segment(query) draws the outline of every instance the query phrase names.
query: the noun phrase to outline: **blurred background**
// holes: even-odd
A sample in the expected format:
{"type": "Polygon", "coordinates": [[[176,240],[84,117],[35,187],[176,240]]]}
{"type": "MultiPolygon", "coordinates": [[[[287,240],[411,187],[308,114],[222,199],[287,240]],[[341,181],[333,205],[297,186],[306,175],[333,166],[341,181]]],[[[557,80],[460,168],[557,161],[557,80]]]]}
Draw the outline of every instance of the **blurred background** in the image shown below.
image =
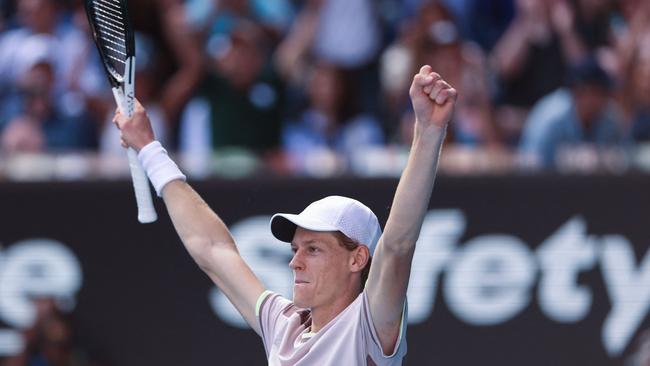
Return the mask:
{"type": "MultiPolygon", "coordinates": [[[[157,137],[177,156],[190,177],[272,175],[329,177],[347,174],[365,176],[399,176],[410,143],[413,119],[407,91],[413,76],[422,64],[429,64],[461,92],[455,117],[449,129],[441,171],[452,174],[499,173],[518,171],[603,172],[650,171],[650,50],[650,4],[640,0],[353,0],[258,0],[132,0],[131,13],[136,30],[137,64],[136,92],[156,126],[157,137]]],[[[0,11],[0,180],[83,179],[124,177],[128,174],[115,129],[109,123],[115,106],[91,40],[81,0],[1,0],[0,11]]]]}
{"type": "MultiPolygon", "coordinates": [[[[423,243],[452,238],[457,247],[430,247],[431,261],[413,265],[427,275],[414,286],[415,306],[409,365],[427,365],[438,357],[442,364],[559,365],[650,365],[649,339],[650,258],[647,254],[650,174],[650,1],[639,0],[129,0],[129,8],[136,31],[136,96],[146,107],[157,137],[229,225],[249,224],[276,211],[300,210],[309,201],[331,193],[348,194],[369,203],[384,223],[396,182],[406,161],[415,122],[407,92],[413,76],[422,64],[429,64],[460,92],[454,119],[449,127],[432,209],[457,209],[433,215],[423,243]],[[466,284],[453,274],[477,262],[476,293],[453,295],[466,284]],[[504,246],[491,247],[494,233],[507,233],[504,246]],[[485,308],[462,308],[467,303],[488,304],[485,308]],[[456,234],[436,231],[443,227],[457,228],[456,234]],[[471,249],[489,248],[484,258],[471,249]]],[[[180,247],[159,201],[160,222],[150,226],[137,225],[126,156],[111,120],[116,106],[90,35],[82,0],[0,0],[0,365],[203,365],[215,357],[230,360],[224,364],[256,365],[264,362],[262,346],[242,359],[218,353],[257,339],[228,321],[214,319],[213,292],[180,247]],[[176,328],[162,326],[181,311],[197,322],[175,322],[176,328]],[[194,291],[165,293],[161,278],[180,288],[192,287],[194,291]],[[148,295],[126,305],[125,296],[148,295]],[[151,264],[151,251],[156,251],[158,264],[151,264]],[[194,298],[192,306],[180,305],[186,298],[194,298]],[[132,280],[149,272],[148,281],[132,280]],[[126,245],[135,249],[105,250],[126,245]]],[[[288,253],[276,255],[261,242],[273,242],[263,224],[239,238],[263,258],[284,262],[288,253]]]]}

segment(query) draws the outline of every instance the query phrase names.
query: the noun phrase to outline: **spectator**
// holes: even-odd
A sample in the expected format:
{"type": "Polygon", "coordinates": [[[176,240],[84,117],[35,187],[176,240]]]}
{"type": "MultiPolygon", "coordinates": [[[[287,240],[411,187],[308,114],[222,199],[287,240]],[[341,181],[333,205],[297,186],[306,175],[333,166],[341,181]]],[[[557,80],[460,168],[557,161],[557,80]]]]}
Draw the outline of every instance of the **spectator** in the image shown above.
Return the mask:
{"type": "Polygon", "coordinates": [[[289,83],[289,113],[294,112],[295,101],[299,101],[306,96],[306,78],[315,61],[324,61],[345,71],[349,78],[354,78],[360,87],[360,107],[365,111],[376,111],[379,85],[376,67],[376,59],[381,43],[381,33],[376,8],[378,4],[365,0],[342,1],[338,0],[309,0],[303,6],[286,38],[280,43],[276,55],[276,63],[282,75],[289,83]]]}
{"type": "Polygon", "coordinates": [[[563,85],[565,78],[567,67],[580,61],[585,56],[585,47],[575,29],[574,10],[566,0],[539,1],[535,0],[516,0],[516,10],[515,17],[506,31],[496,45],[491,55],[491,63],[499,83],[497,101],[499,105],[498,120],[509,142],[516,144],[524,117],[532,105],[543,96],[563,85]]]}
{"type": "Polygon", "coordinates": [[[208,73],[199,87],[197,94],[184,110],[181,122],[180,150],[187,153],[197,152],[202,154],[209,150],[217,150],[230,147],[240,147],[261,153],[271,151],[279,146],[284,90],[284,85],[270,61],[270,40],[260,27],[251,22],[240,22],[229,36],[215,35],[209,39],[207,46],[211,58],[208,73]]]}
{"type": "Polygon", "coordinates": [[[514,0],[380,0],[381,14],[390,29],[387,30],[391,35],[392,29],[398,29],[406,21],[417,18],[421,7],[436,4],[440,4],[450,11],[463,39],[478,43],[486,51],[491,50],[497,40],[505,30],[512,19],[514,11],[514,0]]]}
{"type": "Polygon", "coordinates": [[[288,155],[289,163],[293,171],[304,173],[310,169],[309,164],[310,159],[324,150],[334,151],[342,157],[349,158],[357,152],[362,152],[364,148],[383,145],[384,140],[383,133],[377,121],[373,118],[367,115],[359,113],[356,89],[345,71],[324,61],[320,61],[313,68],[308,86],[309,104],[297,120],[288,122],[284,128],[282,138],[285,151],[288,155]]]}
{"type": "Polygon", "coordinates": [[[490,101],[490,90],[485,57],[481,49],[475,44],[462,41],[450,18],[433,21],[429,28],[429,37],[431,44],[427,51],[423,55],[426,59],[421,61],[431,65],[455,85],[458,85],[459,97],[455,114],[453,127],[449,132],[449,140],[469,146],[499,146],[499,133],[495,127],[493,111],[490,101]]]}
{"type": "Polygon", "coordinates": [[[25,152],[35,152],[79,149],[88,150],[96,147],[96,133],[95,126],[85,115],[69,114],[55,102],[55,68],[51,56],[56,45],[47,35],[34,35],[26,39],[22,51],[22,63],[26,70],[17,81],[17,92],[10,98],[4,101],[2,113],[3,117],[0,121],[0,149],[6,153],[25,152]]]}
{"type": "Polygon", "coordinates": [[[458,85],[459,97],[452,127],[448,132],[448,139],[471,146],[496,146],[499,142],[498,133],[494,124],[489,89],[488,72],[485,57],[481,49],[475,44],[463,41],[452,15],[446,7],[436,2],[430,2],[421,7],[416,18],[405,25],[404,32],[397,42],[390,46],[382,58],[382,77],[389,116],[399,116],[401,127],[398,132],[402,136],[398,139],[404,144],[410,144],[412,131],[413,117],[411,113],[401,113],[409,110],[408,102],[405,98],[410,77],[416,72],[414,65],[429,64],[454,85],[458,85]]]}
{"type": "Polygon", "coordinates": [[[556,157],[560,147],[589,143],[599,148],[618,146],[622,145],[624,132],[619,124],[620,119],[612,104],[612,80],[599,65],[593,57],[586,59],[574,68],[570,74],[569,89],[561,88],[540,100],[534,107],[525,124],[520,147],[520,152],[526,157],[532,159],[533,164],[546,168],[553,168],[556,163],[556,157]]]}
{"type": "Polygon", "coordinates": [[[311,0],[302,10],[291,31],[276,52],[275,61],[284,78],[288,81],[292,105],[289,106],[290,115],[284,126],[282,140],[291,170],[301,173],[310,173],[310,162],[317,156],[326,156],[332,152],[336,160],[341,160],[348,165],[350,156],[368,147],[381,145],[384,140],[384,134],[377,120],[363,110],[362,96],[366,93],[359,70],[331,62],[331,58],[320,57],[314,47],[323,16],[321,12],[323,4],[311,0]],[[300,104],[306,98],[306,107],[300,104]]]}
{"type": "Polygon", "coordinates": [[[57,102],[62,108],[69,109],[68,113],[82,114],[85,108],[84,101],[77,93],[92,94],[105,86],[86,82],[87,79],[97,80],[101,74],[101,70],[92,68],[86,61],[90,50],[94,52],[93,47],[87,32],[83,32],[77,27],[78,23],[68,22],[59,2],[55,0],[17,0],[17,18],[20,26],[6,32],[0,36],[0,90],[0,95],[7,97],[4,92],[12,90],[12,86],[17,82],[17,78],[25,72],[26,68],[21,53],[30,52],[27,40],[36,35],[48,38],[52,45],[49,56],[54,72],[54,90],[57,97],[57,102]],[[89,78],[89,73],[94,72],[95,78],[89,78]],[[85,68],[90,67],[90,72],[85,68]],[[84,75],[83,79],[78,77],[84,75]]]}

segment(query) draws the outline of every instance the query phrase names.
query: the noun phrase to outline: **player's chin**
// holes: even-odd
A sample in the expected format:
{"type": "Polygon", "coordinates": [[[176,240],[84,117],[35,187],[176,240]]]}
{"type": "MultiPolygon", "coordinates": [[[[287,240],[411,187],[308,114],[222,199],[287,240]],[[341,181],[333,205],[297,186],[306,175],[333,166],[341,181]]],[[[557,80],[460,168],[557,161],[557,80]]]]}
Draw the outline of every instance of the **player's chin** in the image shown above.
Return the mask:
{"type": "Polygon", "coordinates": [[[293,301],[294,305],[300,308],[307,308],[311,307],[311,301],[309,301],[311,297],[306,293],[305,289],[299,287],[301,286],[294,286],[293,297],[293,301]]]}

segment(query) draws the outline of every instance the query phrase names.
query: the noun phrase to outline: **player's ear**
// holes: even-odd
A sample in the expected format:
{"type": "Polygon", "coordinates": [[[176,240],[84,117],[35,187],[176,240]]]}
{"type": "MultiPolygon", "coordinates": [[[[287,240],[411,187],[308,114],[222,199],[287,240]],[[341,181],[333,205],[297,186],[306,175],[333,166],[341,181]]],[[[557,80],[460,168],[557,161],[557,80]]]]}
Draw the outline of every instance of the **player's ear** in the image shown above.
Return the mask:
{"type": "Polygon", "coordinates": [[[370,257],[368,247],[364,245],[360,245],[351,252],[350,263],[351,271],[358,272],[362,271],[368,261],[370,257]]]}

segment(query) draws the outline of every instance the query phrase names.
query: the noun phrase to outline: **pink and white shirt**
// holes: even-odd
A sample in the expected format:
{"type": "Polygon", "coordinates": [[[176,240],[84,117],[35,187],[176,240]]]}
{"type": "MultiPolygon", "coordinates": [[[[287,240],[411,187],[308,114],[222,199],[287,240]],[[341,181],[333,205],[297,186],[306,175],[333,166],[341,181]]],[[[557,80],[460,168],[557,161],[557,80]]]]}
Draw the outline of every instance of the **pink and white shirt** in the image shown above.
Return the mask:
{"type": "Polygon", "coordinates": [[[367,295],[364,291],[346,308],[317,333],[310,333],[311,319],[311,310],[296,307],[290,300],[270,291],[265,291],[257,301],[256,313],[259,323],[269,366],[396,366],[401,365],[407,350],[405,333],[406,305],[403,312],[399,335],[392,354],[387,356],[382,349],[370,313],[367,295]]]}

